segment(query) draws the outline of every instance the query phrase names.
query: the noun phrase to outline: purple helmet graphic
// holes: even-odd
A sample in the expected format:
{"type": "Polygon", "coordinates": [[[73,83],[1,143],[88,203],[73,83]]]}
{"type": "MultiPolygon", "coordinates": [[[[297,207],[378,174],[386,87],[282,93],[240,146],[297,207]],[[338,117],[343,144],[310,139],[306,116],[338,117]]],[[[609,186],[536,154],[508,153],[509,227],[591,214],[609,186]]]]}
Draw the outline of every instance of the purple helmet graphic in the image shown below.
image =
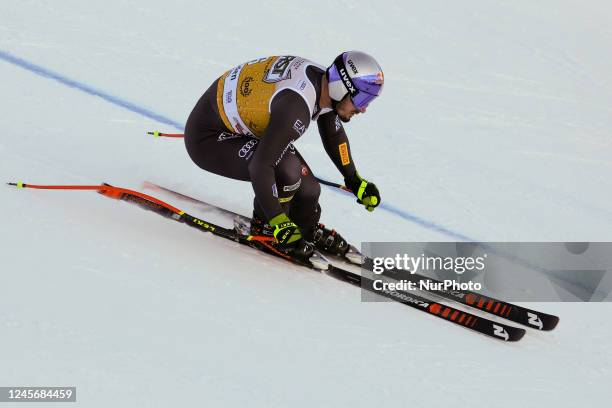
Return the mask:
{"type": "Polygon", "coordinates": [[[354,105],[359,109],[367,107],[371,101],[381,94],[384,82],[384,76],[381,67],[374,58],[367,54],[359,51],[347,51],[338,56],[327,70],[327,74],[329,94],[333,101],[338,102],[342,100],[348,92],[354,105]]]}

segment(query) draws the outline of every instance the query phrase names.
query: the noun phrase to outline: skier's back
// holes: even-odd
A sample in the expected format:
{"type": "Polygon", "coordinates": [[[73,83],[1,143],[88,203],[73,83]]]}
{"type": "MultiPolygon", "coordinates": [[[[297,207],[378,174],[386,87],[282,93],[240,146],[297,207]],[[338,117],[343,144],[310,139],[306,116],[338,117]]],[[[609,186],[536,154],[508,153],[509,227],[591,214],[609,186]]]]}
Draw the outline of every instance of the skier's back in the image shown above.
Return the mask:
{"type": "Polygon", "coordinates": [[[319,249],[342,255],[348,248],[346,242],[337,234],[319,224],[321,209],[318,203],[320,187],[311,170],[292,144],[305,132],[312,120],[316,120],[325,150],[345,179],[345,183],[358,198],[359,202],[371,212],[380,202],[380,196],[375,185],[361,178],[357,172],[350,151],[349,142],[341,122],[348,122],[353,115],[365,112],[367,105],[382,92],[384,78],[378,62],[365,53],[353,51],[340,54],[328,69],[303,58],[294,56],[274,56],[247,62],[228,71],[215,81],[200,99],[189,116],[185,131],[185,144],[190,157],[202,169],[233,179],[251,181],[255,195],[251,235],[274,235],[278,248],[296,254],[308,255],[312,250],[312,242],[319,249]]]}

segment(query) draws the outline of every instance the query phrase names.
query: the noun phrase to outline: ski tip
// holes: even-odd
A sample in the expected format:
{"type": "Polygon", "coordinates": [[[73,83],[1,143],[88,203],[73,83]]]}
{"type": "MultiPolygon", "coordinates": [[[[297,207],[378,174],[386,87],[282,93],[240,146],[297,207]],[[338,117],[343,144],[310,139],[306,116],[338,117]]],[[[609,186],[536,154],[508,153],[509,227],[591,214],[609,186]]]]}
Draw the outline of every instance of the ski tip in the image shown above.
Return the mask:
{"type": "Polygon", "coordinates": [[[7,185],[14,186],[18,188],[25,188],[27,186],[24,182],[18,181],[20,182],[8,182],[7,185]]]}
{"type": "Polygon", "coordinates": [[[160,132],[156,130],[157,131],[147,131],[147,134],[150,135],[154,136],[155,137],[160,137],[160,132]]]}
{"type": "Polygon", "coordinates": [[[550,315],[544,320],[543,321],[543,325],[542,330],[545,331],[550,331],[556,328],[557,324],[558,324],[560,319],[556,316],[550,315]]]}
{"type": "Polygon", "coordinates": [[[514,329],[507,340],[509,342],[516,342],[522,339],[526,333],[526,330],[525,330],[521,328],[514,328],[514,329]]]}

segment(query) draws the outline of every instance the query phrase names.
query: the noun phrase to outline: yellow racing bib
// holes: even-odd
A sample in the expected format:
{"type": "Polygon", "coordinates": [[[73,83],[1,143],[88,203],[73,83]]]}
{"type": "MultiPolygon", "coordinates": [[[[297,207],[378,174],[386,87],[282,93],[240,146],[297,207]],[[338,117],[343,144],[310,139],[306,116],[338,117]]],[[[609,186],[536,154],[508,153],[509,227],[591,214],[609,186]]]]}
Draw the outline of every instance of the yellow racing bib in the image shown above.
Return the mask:
{"type": "Polygon", "coordinates": [[[217,89],[217,102],[221,118],[228,129],[236,133],[252,136],[259,137],[264,133],[268,126],[270,119],[270,106],[275,95],[285,89],[292,89],[302,96],[308,107],[312,118],[316,102],[316,91],[306,74],[306,67],[313,65],[324,70],[324,68],[306,59],[295,56],[272,56],[247,62],[228,71],[220,77],[217,89]]]}

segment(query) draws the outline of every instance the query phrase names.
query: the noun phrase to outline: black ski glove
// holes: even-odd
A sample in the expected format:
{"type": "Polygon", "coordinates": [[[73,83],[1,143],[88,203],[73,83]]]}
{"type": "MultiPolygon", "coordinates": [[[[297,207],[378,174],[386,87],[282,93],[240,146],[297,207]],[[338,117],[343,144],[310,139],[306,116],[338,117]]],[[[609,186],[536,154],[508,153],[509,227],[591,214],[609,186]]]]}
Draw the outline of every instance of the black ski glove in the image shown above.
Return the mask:
{"type": "Polygon", "coordinates": [[[361,178],[356,171],[355,174],[345,178],[345,184],[353,193],[357,198],[357,203],[364,205],[367,210],[371,212],[380,204],[381,200],[379,192],[375,184],[361,178]]]}

